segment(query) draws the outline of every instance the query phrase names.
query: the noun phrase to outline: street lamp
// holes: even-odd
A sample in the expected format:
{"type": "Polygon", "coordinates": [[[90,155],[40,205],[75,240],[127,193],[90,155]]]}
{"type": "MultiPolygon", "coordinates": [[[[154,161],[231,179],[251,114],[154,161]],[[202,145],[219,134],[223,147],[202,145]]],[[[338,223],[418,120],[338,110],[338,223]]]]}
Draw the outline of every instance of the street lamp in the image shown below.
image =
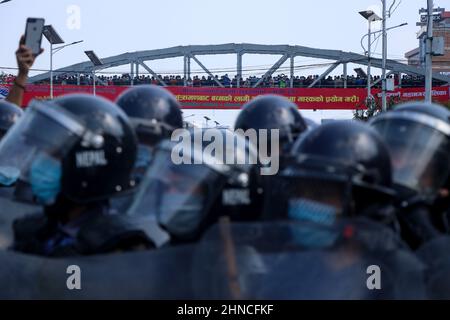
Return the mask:
{"type": "Polygon", "coordinates": [[[11,1],[13,0],[2,0],[4,1],[0,1],[0,4],[3,4],[11,1]]]}
{"type": "Polygon", "coordinates": [[[43,34],[49,42],[50,44],[50,96],[52,100],[54,97],[53,74],[53,55],[58,52],[67,47],[81,43],[83,40],[78,41],[65,45],[55,48],[53,48],[53,45],[57,44],[61,44],[65,43],[64,40],[63,40],[52,26],[53,25],[46,25],[48,26],[44,26],[43,33],[43,34]]]}
{"type": "Polygon", "coordinates": [[[206,121],[206,127],[208,127],[208,122],[212,119],[208,118],[210,117],[204,116],[204,118],[206,121]]]}
{"type": "Polygon", "coordinates": [[[94,66],[93,71],[92,69],[93,77],[93,91],[94,97],[96,94],[96,77],[95,70],[96,72],[96,67],[104,65],[103,64],[103,63],[94,52],[94,51],[90,50],[92,51],[85,51],[85,53],[93,64],[94,66]]]}
{"type": "Polygon", "coordinates": [[[63,44],[65,40],[63,40],[52,26],[53,25],[46,25],[48,26],[44,26],[43,33],[43,34],[49,42],[50,44],[50,98],[53,99],[53,68],[53,45],[58,44],[63,44]]]}
{"type": "MultiPolygon", "coordinates": [[[[386,78],[387,58],[387,29],[386,31],[387,25],[387,20],[388,16],[386,0],[381,0],[382,4],[382,111],[385,112],[387,111],[387,82],[386,78]]],[[[395,1],[391,4],[394,5],[395,1]]]]}
{"type": "Polygon", "coordinates": [[[372,22],[376,21],[380,21],[381,19],[374,11],[370,10],[365,10],[367,11],[362,11],[358,13],[365,18],[368,22],[368,45],[367,54],[368,58],[367,75],[367,103],[368,103],[372,100],[371,89],[371,58],[372,32],[371,28],[372,24],[372,22]]]}
{"type": "Polygon", "coordinates": [[[195,114],[190,114],[192,115],[184,116],[183,115],[184,119],[187,119],[195,116],[195,114]]]}
{"type": "Polygon", "coordinates": [[[433,48],[432,50],[433,28],[433,17],[434,5],[433,0],[427,0],[427,27],[426,46],[426,50],[425,65],[426,69],[425,86],[425,102],[432,102],[432,72],[433,74],[432,65],[432,54],[433,48]]]}
{"type": "Polygon", "coordinates": [[[69,44],[58,47],[53,49],[54,53],[56,53],[65,48],[70,46],[78,44],[84,42],[84,40],[78,40],[80,41],[76,41],[69,44]]]}

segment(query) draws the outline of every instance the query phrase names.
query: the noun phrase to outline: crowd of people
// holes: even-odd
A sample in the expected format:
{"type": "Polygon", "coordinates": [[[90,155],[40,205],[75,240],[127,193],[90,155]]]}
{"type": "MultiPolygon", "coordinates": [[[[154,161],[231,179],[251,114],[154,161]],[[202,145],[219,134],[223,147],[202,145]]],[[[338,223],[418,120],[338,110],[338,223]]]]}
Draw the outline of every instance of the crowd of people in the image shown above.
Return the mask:
{"type": "MultiPolygon", "coordinates": [[[[183,76],[177,75],[159,75],[158,77],[168,86],[210,87],[218,87],[219,83],[225,87],[237,88],[238,84],[238,80],[237,76],[230,78],[228,74],[220,76],[215,74],[214,78],[210,76],[194,76],[185,81],[183,76]]],[[[132,78],[130,74],[114,75],[109,76],[100,74],[97,77],[97,85],[105,85],[124,86],[148,84],[157,85],[164,85],[155,76],[145,75],[136,76],[132,78]]],[[[314,87],[319,88],[367,88],[367,77],[356,75],[348,75],[345,83],[344,75],[339,76],[328,76],[318,81],[314,87]]],[[[54,76],[54,84],[63,85],[93,85],[93,75],[80,75],[80,77],[73,75],[54,76]]],[[[259,87],[272,88],[289,88],[291,84],[290,77],[283,74],[268,77],[259,84],[259,87]]],[[[401,86],[405,88],[412,87],[420,87],[424,86],[425,81],[424,77],[420,76],[402,75],[401,86]]],[[[319,75],[310,75],[308,76],[295,76],[292,83],[294,88],[306,88],[319,78],[319,75]]],[[[261,77],[255,76],[250,76],[239,80],[239,87],[248,88],[254,87],[261,77]]],[[[14,82],[14,76],[10,74],[2,74],[0,77],[0,84],[9,84],[14,82]]],[[[371,77],[374,88],[381,88],[380,75],[371,77]]],[[[387,78],[394,78],[396,85],[400,84],[399,79],[391,75],[387,78]]],[[[36,84],[49,84],[49,80],[44,80],[36,84]]],[[[435,80],[433,84],[437,86],[443,84],[435,80]]]]}
{"type": "MultiPolygon", "coordinates": [[[[120,255],[124,252],[139,252],[139,257],[177,248],[172,257],[185,256],[185,248],[195,248],[207,238],[199,269],[189,266],[188,259],[167,264],[168,257],[151,260],[150,270],[183,270],[172,274],[170,282],[154,287],[161,275],[155,273],[153,281],[138,280],[138,288],[155,288],[154,296],[178,295],[183,285],[196,287],[183,298],[253,298],[257,299],[340,298],[366,299],[407,298],[416,299],[450,297],[448,250],[450,227],[450,111],[442,106],[421,102],[412,102],[376,116],[368,123],[356,121],[336,121],[318,125],[305,119],[294,103],[279,95],[263,95],[252,100],[243,107],[235,122],[234,130],[216,128],[181,130],[184,126],[180,104],[169,91],[155,85],[143,85],[129,88],[114,102],[89,95],[72,94],[47,101],[32,101],[24,114],[15,104],[21,105],[19,92],[0,104],[0,215],[14,218],[11,224],[0,224],[0,238],[12,233],[8,249],[17,254],[38,256],[48,259],[105,255],[120,255]],[[373,284],[379,291],[369,289],[362,266],[380,265],[383,271],[383,285],[373,284]],[[28,215],[8,212],[5,203],[12,200],[29,203],[37,212],[28,215]],[[225,294],[215,287],[226,281],[227,268],[232,284],[225,294]],[[217,248],[211,233],[219,225],[218,238],[223,240],[217,248]],[[200,272],[196,283],[191,272],[200,272]]],[[[122,279],[115,289],[104,294],[140,296],[131,290],[135,282],[122,279]]],[[[25,61],[22,72],[34,63],[25,47],[18,50],[18,61],[25,61]]],[[[142,276],[147,270],[130,270],[125,277],[142,276]]],[[[117,262],[119,267],[139,268],[139,264],[117,262]]],[[[15,80],[15,91],[23,91],[23,83],[15,80]]],[[[113,285],[118,279],[110,279],[106,287],[113,285]]],[[[107,275],[114,266],[108,264],[107,275]]]]}

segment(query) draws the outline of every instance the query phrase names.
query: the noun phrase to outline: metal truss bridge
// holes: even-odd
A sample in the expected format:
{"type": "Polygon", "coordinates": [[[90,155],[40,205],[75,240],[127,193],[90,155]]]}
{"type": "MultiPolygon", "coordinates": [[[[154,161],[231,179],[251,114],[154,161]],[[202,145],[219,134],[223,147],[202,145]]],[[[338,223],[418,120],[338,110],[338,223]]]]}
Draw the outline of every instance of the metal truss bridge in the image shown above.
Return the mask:
{"type": "MultiPolygon", "coordinates": [[[[102,59],[103,65],[95,66],[90,62],[83,62],[59,69],[54,71],[59,75],[77,75],[79,80],[81,74],[90,74],[101,70],[124,65],[130,65],[130,74],[132,79],[139,74],[140,67],[144,69],[158,80],[162,86],[166,86],[165,81],[144,62],[148,61],[161,60],[171,58],[184,57],[184,85],[191,76],[191,60],[195,61],[219,86],[224,87],[200,60],[200,56],[234,54],[236,55],[237,86],[241,87],[242,69],[242,57],[246,54],[281,55],[280,59],[270,68],[253,87],[257,87],[281,67],[286,61],[290,59],[290,87],[293,87],[294,69],[294,57],[306,57],[336,61],[308,87],[313,87],[339,66],[343,64],[344,87],[347,87],[346,80],[348,63],[367,65],[369,61],[367,56],[355,53],[336,50],[319,49],[301,46],[279,45],[239,44],[233,44],[180,46],[170,48],[126,53],[102,59]]],[[[404,74],[425,76],[425,69],[410,66],[393,60],[387,60],[387,76],[394,74],[404,74]]],[[[50,71],[30,78],[30,83],[50,79],[50,71]]],[[[450,77],[435,73],[432,78],[450,84],[450,77]]],[[[377,68],[382,68],[382,59],[370,58],[371,66],[377,68]]]]}

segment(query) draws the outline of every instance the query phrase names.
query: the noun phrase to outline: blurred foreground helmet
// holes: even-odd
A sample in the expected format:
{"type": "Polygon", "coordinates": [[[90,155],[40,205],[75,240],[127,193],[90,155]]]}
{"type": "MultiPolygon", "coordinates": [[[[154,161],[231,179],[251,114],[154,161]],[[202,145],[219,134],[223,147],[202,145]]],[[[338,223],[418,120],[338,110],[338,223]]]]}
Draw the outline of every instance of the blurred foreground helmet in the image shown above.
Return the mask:
{"type": "Polygon", "coordinates": [[[393,171],[393,179],[395,184],[401,192],[402,196],[406,198],[416,195],[433,201],[441,188],[448,188],[450,167],[450,111],[438,105],[420,102],[414,102],[399,106],[392,111],[378,116],[371,121],[371,126],[378,131],[387,145],[391,154],[393,171]]]}
{"type": "MultiPolygon", "coordinates": [[[[5,136],[7,132],[16,122],[22,115],[23,111],[18,107],[16,105],[5,100],[0,100],[0,140],[5,136]]],[[[14,185],[19,177],[20,173],[15,167],[11,166],[0,166],[0,187],[9,187],[14,185]]]]}
{"type": "Polygon", "coordinates": [[[106,199],[133,186],[134,182],[130,178],[136,155],[137,139],[126,115],[115,105],[105,99],[87,95],[68,95],[50,102],[33,101],[16,125],[9,131],[0,144],[0,166],[13,167],[19,170],[22,182],[31,187],[33,196],[43,205],[52,205],[60,195],[76,203],[86,203],[106,199]]]}
{"type": "Polygon", "coordinates": [[[174,130],[183,127],[183,122],[181,109],[179,104],[175,97],[168,91],[158,86],[152,85],[144,85],[133,87],[128,89],[117,98],[117,103],[128,116],[136,132],[139,142],[138,151],[133,176],[139,183],[152,159],[152,149],[161,139],[169,138],[174,130]]]}
{"type": "Polygon", "coordinates": [[[120,95],[116,102],[124,111],[128,116],[138,136],[140,143],[146,144],[152,146],[165,138],[169,138],[174,130],[183,127],[182,113],[178,102],[174,96],[168,91],[160,87],[152,85],[144,85],[130,88],[120,95]]]}
{"type": "Polygon", "coordinates": [[[0,100],[0,141],[2,138],[14,123],[20,118],[23,113],[22,109],[21,109],[14,104],[9,102],[5,100],[0,100]]]}
{"type": "Polygon", "coordinates": [[[301,133],[307,130],[307,125],[298,110],[297,106],[285,97],[274,95],[264,95],[254,99],[245,105],[239,115],[235,123],[235,129],[241,129],[245,131],[249,129],[261,130],[262,129],[279,129],[281,145],[283,149],[287,149],[290,144],[294,142],[301,133]]]}
{"type": "Polygon", "coordinates": [[[252,180],[254,166],[251,161],[256,161],[256,152],[253,146],[242,137],[228,130],[215,129],[200,129],[184,130],[180,132],[178,143],[168,140],[164,140],[156,147],[153,161],[128,213],[132,215],[154,215],[161,226],[170,233],[174,242],[192,241],[198,239],[207,227],[215,223],[222,216],[229,216],[232,220],[245,221],[256,219],[259,213],[258,206],[261,202],[256,200],[259,191],[253,187],[252,180]],[[213,150],[212,144],[216,146],[213,150]]]}
{"type": "MultiPolygon", "coordinates": [[[[280,174],[279,182],[272,187],[283,190],[284,199],[269,199],[268,203],[274,205],[267,210],[269,217],[280,218],[287,218],[331,225],[339,215],[346,216],[375,214],[369,210],[389,202],[394,194],[392,188],[390,159],[387,149],[375,131],[361,123],[346,121],[338,121],[325,124],[312,130],[308,134],[296,141],[291,152],[291,157],[286,167],[280,174]]],[[[279,192],[267,192],[269,198],[274,194],[280,196],[279,192]]],[[[376,217],[382,220],[386,217],[376,217]]]]}
{"type": "Polygon", "coordinates": [[[312,130],[320,125],[313,120],[309,118],[304,118],[305,122],[307,125],[308,130],[312,130]]]}

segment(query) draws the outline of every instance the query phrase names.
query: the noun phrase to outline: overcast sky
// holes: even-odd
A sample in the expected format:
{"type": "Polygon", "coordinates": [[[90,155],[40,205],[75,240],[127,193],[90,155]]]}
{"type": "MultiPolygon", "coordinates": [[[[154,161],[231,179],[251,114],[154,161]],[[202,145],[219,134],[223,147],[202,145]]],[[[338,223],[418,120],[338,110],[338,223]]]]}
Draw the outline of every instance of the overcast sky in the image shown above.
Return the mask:
{"type": "MultiPolygon", "coordinates": [[[[367,23],[357,12],[369,8],[380,11],[381,0],[347,0],[343,1],[329,0],[239,0],[216,1],[212,0],[173,0],[169,1],[137,0],[115,1],[107,0],[13,0],[0,6],[0,29],[1,34],[0,67],[15,67],[14,54],[18,38],[24,31],[26,17],[44,17],[47,24],[52,24],[67,43],[79,40],[85,40],[81,45],[68,48],[55,55],[55,68],[66,66],[86,60],[83,50],[95,50],[101,58],[127,52],[163,48],[180,45],[236,43],[281,44],[299,45],[329,49],[337,49],[362,53],[360,39],[367,31],[367,23]],[[77,11],[67,12],[73,6],[80,9],[80,18],[79,29],[74,19],[77,11]]],[[[426,5],[426,0],[403,0],[389,22],[391,26],[406,22],[410,25],[389,33],[389,57],[396,59],[403,59],[405,53],[418,45],[416,37],[419,8],[426,5]]],[[[229,68],[235,66],[235,58],[231,56],[218,56],[214,57],[202,57],[201,61],[210,68],[229,68]]],[[[148,63],[156,72],[180,71],[182,67],[182,58],[148,63]]],[[[267,65],[279,59],[275,56],[261,56],[249,55],[244,57],[244,67],[267,65]]],[[[38,60],[35,67],[41,69],[49,69],[49,50],[47,42],[43,40],[45,52],[38,60]]],[[[305,65],[317,62],[307,58],[296,58],[296,65],[305,65]]],[[[445,0],[435,0],[436,5],[444,6],[445,0]]],[[[321,70],[305,70],[300,73],[317,73],[321,70]]],[[[381,40],[375,51],[381,53],[381,40]]],[[[127,72],[129,67],[120,67],[121,71],[127,72]]],[[[192,69],[199,69],[193,61],[192,69]]]]}

